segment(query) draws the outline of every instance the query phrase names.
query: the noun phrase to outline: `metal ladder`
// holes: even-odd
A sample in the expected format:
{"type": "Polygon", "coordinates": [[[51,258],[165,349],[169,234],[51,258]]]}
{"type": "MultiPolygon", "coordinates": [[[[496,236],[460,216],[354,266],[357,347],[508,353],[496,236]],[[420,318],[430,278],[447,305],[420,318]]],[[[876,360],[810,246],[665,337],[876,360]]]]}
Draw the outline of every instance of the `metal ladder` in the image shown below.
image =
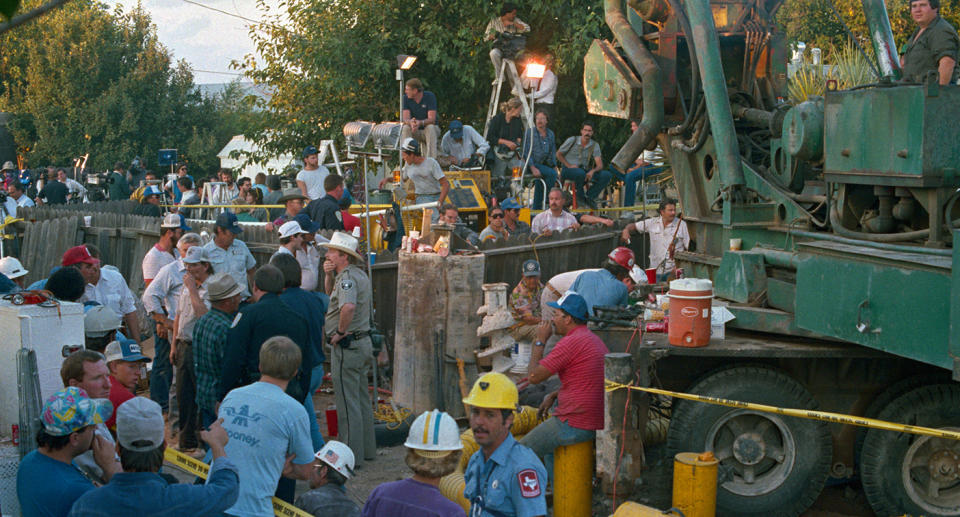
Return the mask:
{"type": "Polygon", "coordinates": [[[501,91],[504,81],[505,74],[509,74],[509,79],[513,86],[512,90],[512,94],[521,100],[522,108],[522,120],[524,124],[524,129],[533,127],[534,123],[532,106],[529,100],[523,92],[521,79],[517,71],[515,61],[507,59],[502,59],[502,63],[492,90],[484,127],[484,137],[488,133],[490,121],[498,112],[501,91]]]}

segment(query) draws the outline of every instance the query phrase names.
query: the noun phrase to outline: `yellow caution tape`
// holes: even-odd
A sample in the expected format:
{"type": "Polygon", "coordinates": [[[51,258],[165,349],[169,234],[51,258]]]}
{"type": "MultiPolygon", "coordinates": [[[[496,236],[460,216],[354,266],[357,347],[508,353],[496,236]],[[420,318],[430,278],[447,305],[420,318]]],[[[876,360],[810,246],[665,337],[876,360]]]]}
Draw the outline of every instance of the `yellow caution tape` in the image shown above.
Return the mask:
{"type": "MultiPolygon", "coordinates": [[[[174,449],[167,447],[164,452],[164,459],[175,466],[180,468],[203,479],[207,478],[209,471],[209,466],[205,463],[174,449]]],[[[274,515],[281,517],[312,517],[312,514],[306,512],[276,497],[272,497],[272,504],[274,511],[274,515]]]]}
{"type": "Polygon", "coordinates": [[[863,427],[950,439],[960,440],[960,432],[908,425],[869,418],[836,413],[801,409],[792,409],[693,394],[675,392],[661,389],[642,387],[618,383],[610,380],[605,380],[605,388],[607,392],[623,389],[634,390],[688,400],[743,409],[749,409],[757,411],[842,424],[854,425],[863,427]]]}

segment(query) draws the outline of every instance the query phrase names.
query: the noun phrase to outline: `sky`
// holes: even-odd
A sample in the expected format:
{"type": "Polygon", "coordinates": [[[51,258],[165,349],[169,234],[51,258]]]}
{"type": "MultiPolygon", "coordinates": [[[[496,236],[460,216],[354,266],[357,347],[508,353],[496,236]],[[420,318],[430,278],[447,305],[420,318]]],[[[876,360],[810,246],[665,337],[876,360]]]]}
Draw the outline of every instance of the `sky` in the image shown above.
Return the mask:
{"type": "MultiPolygon", "coordinates": [[[[248,34],[247,26],[250,22],[233,16],[202,7],[200,4],[246,18],[258,20],[262,17],[255,0],[139,0],[144,9],[148,12],[156,26],[160,42],[171,51],[175,60],[185,59],[194,70],[195,84],[224,83],[236,78],[238,72],[228,66],[233,59],[240,60],[247,54],[254,51],[254,44],[248,34]]],[[[109,5],[121,5],[128,11],[137,4],[138,0],[103,0],[109,5]]],[[[279,0],[267,0],[274,8],[279,4],[279,0]]]]}

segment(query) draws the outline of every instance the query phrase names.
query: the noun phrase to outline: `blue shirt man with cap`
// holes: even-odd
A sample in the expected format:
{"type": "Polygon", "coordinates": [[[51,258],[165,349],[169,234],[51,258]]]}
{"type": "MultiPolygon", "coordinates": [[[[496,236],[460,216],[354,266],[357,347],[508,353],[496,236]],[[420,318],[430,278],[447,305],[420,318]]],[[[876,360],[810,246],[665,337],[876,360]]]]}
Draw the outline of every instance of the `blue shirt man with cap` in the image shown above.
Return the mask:
{"type": "Polygon", "coordinates": [[[67,387],[57,392],[45,401],[41,414],[42,426],[37,435],[37,449],[27,454],[19,464],[16,483],[18,499],[23,517],[58,515],[67,515],[75,501],[85,493],[94,489],[94,485],[70,462],[76,457],[93,448],[95,461],[104,471],[104,478],[111,478],[117,469],[113,450],[104,439],[95,435],[96,425],[103,423],[113,410],[109,401],[91,399],[83,389],[76,387],[67,387]]]}
{"type": "Polygon", "coordinates": [[[324,194],[324,180],[329,174],[329,170],[324,166],[319,164],[319,153],[317,147],[310,145],[303,150],[302,156],[304,163],[304,168],[296,175],[296,183],[301,192],[311,200],[315,200],[321,198],[324,194]]]}
{"type": "Polygon", "coordinates": [[[471,125],[465,125],[459,120],[455,120],[450,123],[448,131],[442,136],[438,161],[442,167],[447,168],[453,165],[462,168],[479,166],[481,158],[486,155],[490,145],[471,125]]]}
{"type": "Polygon", "coordinates": [[[217,216],[214,229],[215,233],[214,239],[204,246],[205,251],[216,272],[224,272],[230,274],[243,289],[242,298],[248,298],[251,293],[249,287],[253,282],[253,276],[256,266],[256,261],[244,242],[235,237],[243,231],[238,222],[237,216],[231,212],[225,211],[217,216]]]}
{"type": "Polygon", "coordinates": [[[504,211],[504,225],[510,235],[528,234],[532,231],[529,224],[520,220],[519,216],[522,206],[512,197],[504,199],[501,205],[504,211]]]}
{"type": "Polygon", "coordinates": [[[213,459],[206,484],[170,484],[158,472],[163,462],[165,446],[163,417],[160,406],[147,398],[135,397],[118,408],[117,443],[124,471],[115,475],[105,487],[86,493],[75,502],[69,515],[80,517],[105,517],[117,515],[134,515],[146,512],[153,515],[219,516],[236,502],[239,494],[239,475],[237,467],[226,455],[225,446],[229,439],[219,420],[206,431],[201,431],[201,438],[210,445],[213,459]]]}

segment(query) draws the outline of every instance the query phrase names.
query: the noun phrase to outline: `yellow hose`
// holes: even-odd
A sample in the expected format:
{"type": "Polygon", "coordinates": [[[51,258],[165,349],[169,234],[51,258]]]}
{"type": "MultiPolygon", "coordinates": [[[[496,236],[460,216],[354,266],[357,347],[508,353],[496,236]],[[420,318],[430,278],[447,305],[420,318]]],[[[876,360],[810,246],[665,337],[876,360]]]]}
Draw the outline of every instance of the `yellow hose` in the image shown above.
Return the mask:
{"type": "Polygon", "coordinates": [[[469,513],[470,507],[470,503],[463,495],[465,487],[465,481],[463,473],[458,470],[440,479],[439,488],[442,494],[450,500],[459,505],[464,509],[465,513],[469,513]]]}

